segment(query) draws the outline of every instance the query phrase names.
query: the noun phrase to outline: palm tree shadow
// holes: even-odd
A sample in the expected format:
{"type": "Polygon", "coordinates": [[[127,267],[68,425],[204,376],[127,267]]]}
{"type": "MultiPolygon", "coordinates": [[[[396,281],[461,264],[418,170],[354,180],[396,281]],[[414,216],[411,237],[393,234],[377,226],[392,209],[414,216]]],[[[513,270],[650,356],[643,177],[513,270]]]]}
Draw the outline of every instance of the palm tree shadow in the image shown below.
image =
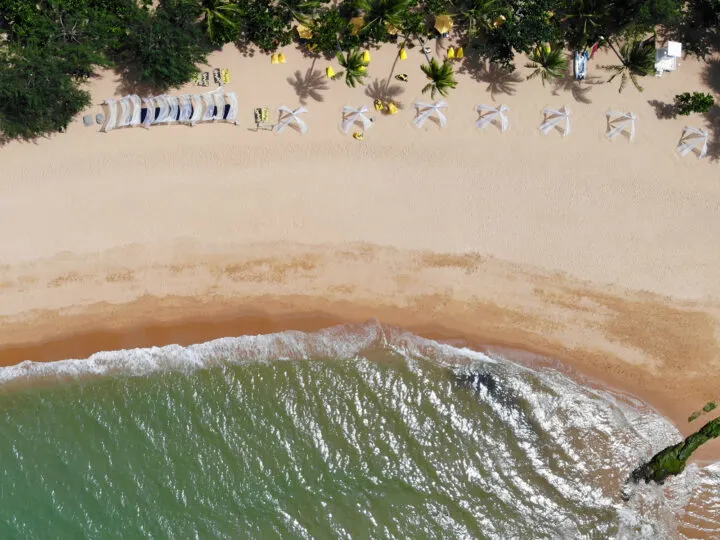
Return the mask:
{"type": "Polygon", "coordinates": [[[399,109],[403,109],[403,104],[397,98],[404,93],[405,89],[403,86],[395,84],[390,84],[390,79],[376,79],[366,87],[365,94],[374,101],[379,100],[384,102],[393,101],[399,109]]]}
{"type": "Polygon", "coordinates": [[[673,103],[668,103],[657,100],[648,100],[648,104],[655,110],[656,117],[659,119],[672,119],[677,117],[677,110],[673,103]]]}
{"type": "Polygon", "coordinates": [[[575,79],[574,75],[571,74],[561,79],[555,79],[552,84],[552,94],[558,96],[561,92],[569,92],[575,101],[581,103],[588,104],[592,103],[588,95],[591,90],[593,85],[601,84],[600,77],[596,76],[587,78],[579,81],[575,79]]]}
{"type": "Polygon", "coordinates": [[[324,98],[320,92],[329,89],[325,75],[320,70],[314,70],[315,59],[304,75],[298,70],[294,73],[294,77],[288,77],[287,81],[294,89],[299,99],[300,104],[306,105],[309,99],[320,102],[324,101],[324,98]]]}
{"type": "Polygon", "coordinates": [[[518,73],[502,67],[495,63],[480,58],[476,55],[466,56],[458,69],[459,73],[466,74],[476,81],[488,84],[486,89],[490,94],[493,101],[495,100],[495,95],[500,93],[509,95],[513,95],[517,92],[515,86],[525,79],[518,73]]]}

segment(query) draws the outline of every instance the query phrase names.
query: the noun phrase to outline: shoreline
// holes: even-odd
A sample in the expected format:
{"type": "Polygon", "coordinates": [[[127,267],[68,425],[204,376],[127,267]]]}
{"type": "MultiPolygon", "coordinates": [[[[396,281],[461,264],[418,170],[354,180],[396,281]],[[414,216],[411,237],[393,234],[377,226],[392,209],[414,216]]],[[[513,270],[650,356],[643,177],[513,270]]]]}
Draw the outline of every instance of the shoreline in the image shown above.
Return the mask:
{"type": "MultiPolygon", "coordinates": [[[[82,360],[97,352],[138,348],[161,347],[174,344],[186,346],[228,337],[277,333],[291,330],[305,332],[312,332],[333,326],[348,324],[361,324],[373,319],[431,340],[501,356],[530,367],[555,369],[584,385],[606,390],[645,402],[672,422],[684,437],[693,433],[714,416],[712,412],[689,424],[686,397],[678,392],[665,392],[673,377],[654,377],[652,386],[637,383],[638,371],[627,369],[618,371],[593,366],[588,357],[602,358],[596,352],[579,350],[571,351],[559,343],[541,343],[518,333],[511,339],[499,339],[487,334],[470,332],[423,321],[400,309],[347,303],[333,304],[324,299],[261,299],[257,308],[242,307],[246,303],[224,299],[214,303],[191,298],[144,298],[124,306],[93,306],[80,315],[43,315],[44,324],[56,329],[56,336],[49,340],[0,347],[0,366],[14,365],[26,360],[48,362],[70,359],[82,360]],[[135,317],[141,313],[153,313],[154,317],[139,321],[135,317]]],[[[700,464],[716,462],[720,456],[720,441],[715,440],[702,447],[691,461],[700,464]]],[[[704,403],[696,403],[693,407],[700,408],[704,403]]]]}

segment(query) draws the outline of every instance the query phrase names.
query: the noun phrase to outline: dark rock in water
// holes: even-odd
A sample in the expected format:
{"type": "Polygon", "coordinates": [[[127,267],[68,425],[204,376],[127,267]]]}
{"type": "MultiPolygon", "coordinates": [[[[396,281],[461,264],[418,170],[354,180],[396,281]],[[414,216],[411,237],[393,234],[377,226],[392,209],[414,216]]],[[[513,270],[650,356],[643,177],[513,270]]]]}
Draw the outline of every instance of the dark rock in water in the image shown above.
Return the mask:
{"type": "Polygon", "coordinates": [[[720,416],[704,425],[700,430],[689,436],[682,442],[666,448],[654,455],[650,460],[633,470],[628,480],[636,484],[643,480],[647,483],[651,481],[662,485],[669,476],[680,474],[685,468],[688,460],[698,447],[714,438],[720,437],[720,416]]]}

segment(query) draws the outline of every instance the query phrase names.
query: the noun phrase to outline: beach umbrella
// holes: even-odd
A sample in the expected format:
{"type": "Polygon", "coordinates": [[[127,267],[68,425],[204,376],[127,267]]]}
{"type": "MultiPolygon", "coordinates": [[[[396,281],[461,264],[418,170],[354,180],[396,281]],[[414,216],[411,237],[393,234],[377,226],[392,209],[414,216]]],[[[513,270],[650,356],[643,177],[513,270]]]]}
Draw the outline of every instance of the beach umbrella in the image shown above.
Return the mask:
{"type": "Polygon", "coordinates": [[[456,52],[456,57],[457,59],[461,59],[464,58],[464,51],[463,47],[458,47],[457,51],[456,52]]]}
{"type": "Polygon", "coordinates": [[[282,52],[278,54],[278,61],[281,65],[282,64],[286,63],[286,58],[284,54],[282,52]]]}
{"type": "Polygon", "coordinates": [[[326,76],[331,79],[332,79],[337,75],[331,66],[327,66],[326,71],[326,76]]]}
{"type": "Polygon", "coordinates": [[[455,59],[456,57],[455,50],[453,47],[449,47],[448,51],[447,52],[447,58],[450,59],[455,59]]]}
{"type": "Polygon", "coordinates": [[[434,103],[416,102],[415,101],[414,106],[417,110],[418,115],[413,122],[416,127],[420,127],[434,114],[437,118],[441,127],[445,127],[447,124],[447,118],[440,110],[449,107],[445,101],[439,101],[434,103]]]}
{"type": "Polygon", "coordinates": [[[386,107],[387,109],[388,114],[393,115],[397,114],[398,113],[398,109],[397,105],[393,102],[391,101],[389,102],[388,102],[386,107]]]}
{"type": "Polygon", "coordinates": [[[278,123],[275,129],[280,134],[286,127],[292,123],[296,125],[301,134],[305,134],[308,128],[305,122],[298,116],[308,112],[306,108],[302,106],[294,110],[292,110],[282,105],[279,109],[279,116],[278,123]]]}
{"type": "Polygon", "coordinates": [[[564,122],[564,128],[562,131],[563,137],[571,133],[570,116],[570,111],[565,105],[559,110],[548,108],[544,109],[545,121],[540,128],[543,134],[547,134],[554,128],[564,122]]]}
{"type": "Polygon", "coordinates": [[[509,110],[508,106],[502,105],[496,108],[496,107],[480,104],[476,109],[480,115],[480,117],[476,122],[476,126],[479,128],[483,128],[490,124],[496,124],[500,129],[502,133],[509,129],[509,120],[506,115],[509,110]]]}
{"type": "Polygon", "coordinates": [[[681,156],[685,156],[692,151],[696,152],[700,158],[704,157],[707,153],[708,147],[709,135],[707,131],[701,128],[696,128],[687,126],[684,129],[679,143],[678,150],[681,156]]]}
{"type": "Polygon", "coordinates": [[[435,28],[439,34],[443,35],[448,34],[453,27],[453,23],[452,18],[448,15],[439,15],[435,17],[435,28]]]}
{"type": "Polygon", "coordinates": [[[407,58],[407,52],[405,48],[403,48],[405,47],[401,48],[399,52],[399,56],[400,60],[406,60],[407,58]]]}
{"type": "Polygon", "coordinates": [[[313,36],[312,30],[306,26],[302,24],[299,24],[296,26],[296,30],[300,39],[308,40],[312,38],[313,36]]]}
{"type": "Polygon", "coordinates": [[[365,50],[363,54],[363,61],[365,64],[369,64],[371,60],[371,56],[369,51],[365,50]]]}
{"type": "Polygon", "coordinates": [[[631,142],[635,135],[635,121],[637,117],[634,113],[630,112],[627,113],[614,111],[608,111],[606,114],[608,122],[608,129],[607,138],[612,139],[621,133],[627,130],[629,139],[631,142]]]}
{"type": "Polygon", "coordinates": [[[357,36],[362,29],[365,25],[365,21],[363,16],[358,16],[360,17],[355,17],[351,18],[349,22],[352,27],[351,34],[357,36]]]}
{"type": "Polygon", "coordinates": [[[365,105],[358,108],[347,106],[343,107],[343,121],[341,125],[344,132],[347,133],[354,124],[359,121],[366,130],[372,127],[373,123],[371,119],[366,116],[368,109],[365,105]]]}

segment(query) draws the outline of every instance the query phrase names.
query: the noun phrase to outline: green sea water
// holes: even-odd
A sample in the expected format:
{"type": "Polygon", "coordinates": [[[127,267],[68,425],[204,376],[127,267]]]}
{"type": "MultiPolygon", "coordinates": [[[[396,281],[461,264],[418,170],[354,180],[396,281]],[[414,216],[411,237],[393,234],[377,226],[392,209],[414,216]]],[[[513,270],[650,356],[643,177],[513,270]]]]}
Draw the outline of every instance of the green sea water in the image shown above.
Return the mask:
{"type": "Polygon", "coordinates": [[[38,367],[29,364],[1,374],[7,380],[0,388],[0,538],[613,538],[664,537],[674,531],[686,500],[695,497],[720,510],[720,502],[702,494],[707,473],[692,485],[676,487],[676,498],[651,490],[637,493],[629,504],[620,499],[622,480],[637,462],[676,435],[665,420],[640,404],[621,404],[610,394],[582,387],[556,371],[534,371],[499,358],[491,358],[402,335],[393,337],[366,327],[361,340],[336,334],[230,339],[197,347],[110,352],[86,366],[76,362],[38,367]]]}

